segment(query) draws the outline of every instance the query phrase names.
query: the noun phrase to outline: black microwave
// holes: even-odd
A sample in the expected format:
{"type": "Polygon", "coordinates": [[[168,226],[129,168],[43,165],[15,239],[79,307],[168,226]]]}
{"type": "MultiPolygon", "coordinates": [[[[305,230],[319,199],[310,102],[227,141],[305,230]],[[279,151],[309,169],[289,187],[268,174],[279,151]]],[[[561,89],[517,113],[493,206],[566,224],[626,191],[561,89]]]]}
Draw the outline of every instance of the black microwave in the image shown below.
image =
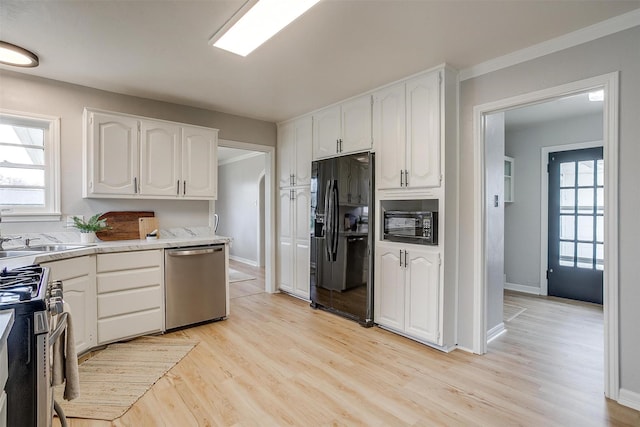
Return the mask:
{"type": "Polygon", "coordinates": [[[438,212],[426,211],[392,211],[384,211],[384,239],[391,241],[429,245],[438,245],[438,224],[437,222],[438,212]]]}

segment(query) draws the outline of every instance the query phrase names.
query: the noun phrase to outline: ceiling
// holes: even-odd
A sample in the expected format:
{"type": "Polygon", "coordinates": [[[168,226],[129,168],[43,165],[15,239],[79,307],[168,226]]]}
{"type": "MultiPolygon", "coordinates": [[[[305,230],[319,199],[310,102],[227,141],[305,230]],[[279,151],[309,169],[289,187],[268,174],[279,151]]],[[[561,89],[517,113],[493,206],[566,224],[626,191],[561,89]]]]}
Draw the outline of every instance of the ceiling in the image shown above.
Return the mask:
{"type": "Polygon", "coordinates": [[[640,0],[582,0],[578,1],[514,0],[494,1],[472,0],[324,0],[251,54],[245,58],[211,47],[207,41],[246,0],[122,0],[118,1],[0,0],[0,39],[30,49],[40,57],[40,67],[16,71],[119,93],[198,107],[271,121],[288,119],[446,62],[457,69],[463,69],[639,8],[640,0]]]}

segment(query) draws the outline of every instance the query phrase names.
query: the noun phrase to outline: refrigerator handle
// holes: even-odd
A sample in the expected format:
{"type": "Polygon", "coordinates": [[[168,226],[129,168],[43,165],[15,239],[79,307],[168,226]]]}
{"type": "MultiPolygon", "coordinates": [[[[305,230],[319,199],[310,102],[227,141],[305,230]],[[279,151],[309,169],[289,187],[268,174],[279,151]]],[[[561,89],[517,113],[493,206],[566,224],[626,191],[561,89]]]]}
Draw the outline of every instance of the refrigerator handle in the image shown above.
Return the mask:
{"type": "Polygon", "coordinates": [[[332,233],[331,234],[332,228],[332,199],[330,198],[332,187],[332,181],[328,179],[325,189],[325,201],[324,205],[325,211],[325,246],[327,258],[328,261],[331,261],[332,233]]]}
{"type": "Polygon", "coordinates": [[[333,199],[334,201],[333,206],[333,210],[332,221],[333,219],[332,228],[333,235],[332,250],[332,260],[335,261],[337,260],[337,254],[339,239],[338,240],[339,228],[339,223],[338,219],[339,209],[339,198],[337,181],[333,180],[333,199]]]}

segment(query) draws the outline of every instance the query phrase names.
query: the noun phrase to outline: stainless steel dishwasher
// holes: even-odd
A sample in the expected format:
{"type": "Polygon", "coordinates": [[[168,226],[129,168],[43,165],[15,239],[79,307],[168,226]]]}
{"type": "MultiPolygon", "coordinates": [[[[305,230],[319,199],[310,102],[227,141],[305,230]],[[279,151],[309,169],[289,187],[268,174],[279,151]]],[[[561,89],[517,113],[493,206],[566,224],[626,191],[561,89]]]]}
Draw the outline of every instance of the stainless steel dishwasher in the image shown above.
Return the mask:
{"type": "Polygon", "coordinates": [[[206,321],[224,318],[226,314],[226,282],[225,259],[225,245],[211,245],[207,246],[181,247],[165,250],[165,329],[172,329],[206,321]]]}

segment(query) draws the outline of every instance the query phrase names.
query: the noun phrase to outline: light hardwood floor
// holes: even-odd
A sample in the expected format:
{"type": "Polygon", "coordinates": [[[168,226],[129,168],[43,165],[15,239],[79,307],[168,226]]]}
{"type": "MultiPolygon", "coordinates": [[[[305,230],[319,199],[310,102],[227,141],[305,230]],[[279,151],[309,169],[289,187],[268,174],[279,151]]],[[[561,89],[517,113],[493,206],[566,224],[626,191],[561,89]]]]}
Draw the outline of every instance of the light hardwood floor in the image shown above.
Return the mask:
{"type": "Polygon", "coordinates": [[[355,323],[325,312],[311,309],[308,303],[283,294],[272,295],[260,292],[264,280],[260,278],[253,283],[242,282],[241,289],[234,289],[230,319],[172,333],[165,336],[195,339],[200,343],[121,418],[112,422],[70,419],[70,427],[135,426],[352,426],[471,426],[565,426],[640,425],[640,413],[603,398],[602,353],[602,310],[596,306],[555,299],[508,294],[504,301],[527,309],[505,325],[508,331],[490,344],[488,355],[477,356],[459,350],[446,354],[375,327],[366,329],[355,323]]]}

